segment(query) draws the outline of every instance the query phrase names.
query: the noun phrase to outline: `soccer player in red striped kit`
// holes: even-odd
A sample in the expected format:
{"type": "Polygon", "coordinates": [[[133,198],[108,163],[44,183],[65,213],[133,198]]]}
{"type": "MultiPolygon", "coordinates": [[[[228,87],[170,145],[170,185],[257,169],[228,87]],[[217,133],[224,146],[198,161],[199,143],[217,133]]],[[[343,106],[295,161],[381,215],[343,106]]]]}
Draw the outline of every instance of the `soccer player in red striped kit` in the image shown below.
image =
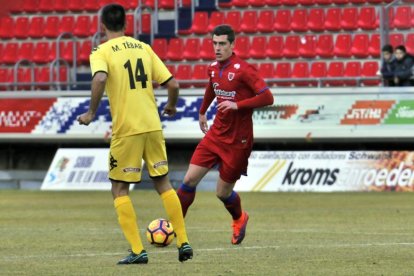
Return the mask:
{"type": "Polygon", "coordinates": [[[217,165],[219,169],[219,178],[217,182],[216,193],[217,197],[223,202],[225,207],[231,215],[233,220],[233,231],[232,244],[239,244],[243,241],[249,216],[246,211],[242,210],[240,196],[233,190],[236,182],[242,175],[246,175],[249,157],[253,146],[253,126],[252,117],[253,109],[273,104],[274,99],[271,92],[254,67],[238,57],[233,52],[235,44],[235,33],[229,25],[219,25],[213,31],[212,38],[216,59],[208,68],[209,82],[206,89],[202,105],[199,111],[199,125],[205,135],[198,145],[191,159],[190,164],[183,181],[177,192],[181,203],[184,217],[195,198],[196,187],[209,170],[217,165]],[[213,124],[209,130],[207,122],[206,111],[215,98],[217,99],[217,112],[213,124]]]}

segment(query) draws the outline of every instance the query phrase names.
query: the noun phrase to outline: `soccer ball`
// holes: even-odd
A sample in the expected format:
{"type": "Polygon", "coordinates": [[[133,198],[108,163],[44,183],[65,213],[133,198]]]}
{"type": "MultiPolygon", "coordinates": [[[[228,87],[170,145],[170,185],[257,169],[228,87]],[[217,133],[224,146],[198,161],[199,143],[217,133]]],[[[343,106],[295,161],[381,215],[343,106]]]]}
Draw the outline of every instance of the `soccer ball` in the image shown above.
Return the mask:
{"type": "Polygon", "coordinates": [[[147,239],[153,245],[158,247],[162,247],[166,246],[170,244],[174,238],[175,233],[174,232],[172,224],[167,220],[161,218],[153,220],[149,225],[148,225],[146,233],[147,239]]]}

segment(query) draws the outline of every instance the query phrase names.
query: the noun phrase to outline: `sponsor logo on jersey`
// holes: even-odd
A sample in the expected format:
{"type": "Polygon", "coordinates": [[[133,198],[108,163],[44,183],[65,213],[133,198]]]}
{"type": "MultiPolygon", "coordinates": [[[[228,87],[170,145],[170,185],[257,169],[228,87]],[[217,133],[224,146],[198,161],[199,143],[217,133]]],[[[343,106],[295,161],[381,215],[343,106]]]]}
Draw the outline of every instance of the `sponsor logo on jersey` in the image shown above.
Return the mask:
{"type": "Polygon", "coordinates": [[[139,168],[127,167],[129,168],[125,168],[124,167],[123,172],[134,172],[138,173],[142,170],[139,168]]]}
{"type": "Polygon", "coordinates": [[[153,167],[156,168],[163,166],[165,166],[169,163],[165,160],[161,161],[160,161],[154,164],[153,167]]]}
{"type": "Polygon", "coordinates": [[[216,95],[217,96],[229,98],[234,98],[236,94],[236,92],[234,91],[226,91],[218,88],[219,84],[217,83],[213,83],[213,88],[216,95]]]}

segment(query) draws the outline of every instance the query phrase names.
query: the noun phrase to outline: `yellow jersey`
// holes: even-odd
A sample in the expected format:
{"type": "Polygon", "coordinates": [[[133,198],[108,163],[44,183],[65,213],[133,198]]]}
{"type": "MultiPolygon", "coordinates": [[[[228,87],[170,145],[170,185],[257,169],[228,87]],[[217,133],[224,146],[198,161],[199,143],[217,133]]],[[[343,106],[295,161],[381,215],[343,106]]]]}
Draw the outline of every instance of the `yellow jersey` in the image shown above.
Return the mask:
{"type": "Polygon", "coordinates": [[[153,80],[160,84],[167,82],[172,76],[164,64],[154,52],[149,45],[131,37],[123,36],[108,41],[100,45],[91,52],[90,59],[91,72],[93,77],[97,72],[107,72],[107,80],[105,90],[109,100],[110,108],[112,119],[112,135],[115,137],[123,137],[162,129],[157,106],[154,95],[152,83],[153,80]]]}

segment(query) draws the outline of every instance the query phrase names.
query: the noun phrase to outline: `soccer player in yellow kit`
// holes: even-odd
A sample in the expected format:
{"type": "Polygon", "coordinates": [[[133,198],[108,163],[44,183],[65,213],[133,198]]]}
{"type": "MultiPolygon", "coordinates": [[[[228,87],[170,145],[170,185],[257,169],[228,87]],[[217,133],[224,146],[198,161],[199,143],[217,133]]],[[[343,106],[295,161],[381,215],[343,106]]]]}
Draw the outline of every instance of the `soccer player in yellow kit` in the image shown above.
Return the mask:
{"type": "Polygon", "coordinates": [[[108,40],[93,50],[90,56],[91,71],[93,76],[91,88],[92,92],[89,110],[77,118],[80,124],[88,125],[94,118],[104,91],[106,91],[109,100],[112,119],[112,126],[113,134],[110,147],[109,164],[109,175],[112,185],[112,194],[119,223],[124,234],[131,247],[132,253],[117,263],[120,264],[144,264],[148,262],[148,257],[141,241],[136,215],[129,194],[129,184],[141,182],[142,159],[144,159],[156,190],[161,196],[165,209],[177,235],[178,259],[182,262],[192,258],[194,252],[188,242],[180,201],[168,178],[168,165],[165,144],[156,102],[154,97],[152,80],[168,88],[168,101],[162,113],[169,116],[175,115],[178,95],[178,85],[164,64],[153,51],[149,45],[130,37],[124,36],[125,24],[125,9],[119,4],[109,4],[102,9],[101,21],[108,40]]]}

